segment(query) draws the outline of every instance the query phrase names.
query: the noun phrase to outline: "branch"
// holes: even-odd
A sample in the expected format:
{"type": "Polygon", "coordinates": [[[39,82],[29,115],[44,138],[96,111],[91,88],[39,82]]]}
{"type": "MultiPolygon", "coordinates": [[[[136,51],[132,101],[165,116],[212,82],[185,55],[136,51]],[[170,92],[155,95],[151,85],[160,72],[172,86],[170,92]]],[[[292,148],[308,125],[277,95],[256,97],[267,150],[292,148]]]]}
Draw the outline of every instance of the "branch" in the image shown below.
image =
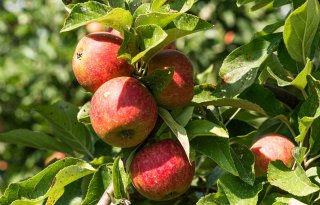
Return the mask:
{"type": "Polygon", "coordinates": [[[113,195],[114,191],[113,182],[111,182],[105,191],[97,204],[98,205],[109,205],[111,202],[111,196],[113,195]]]}

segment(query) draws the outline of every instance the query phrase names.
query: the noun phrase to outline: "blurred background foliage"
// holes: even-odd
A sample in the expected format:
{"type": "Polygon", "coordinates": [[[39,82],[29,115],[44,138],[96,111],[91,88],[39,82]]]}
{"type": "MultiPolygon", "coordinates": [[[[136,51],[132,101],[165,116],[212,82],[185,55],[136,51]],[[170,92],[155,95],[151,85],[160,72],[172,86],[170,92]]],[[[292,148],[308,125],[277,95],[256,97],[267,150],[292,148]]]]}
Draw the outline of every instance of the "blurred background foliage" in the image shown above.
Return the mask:
{"type": "MultiPolygon", "coordinates": [[[[88,95],[76,82],[72,73],[71,63],[73,52],[78,40],[88,32],[83,28],[67,33],[59,33],[67,14],[61,0],[1,0],[0,6],[0,132],[18,128],[25,128],[40,131],[47,131],[46,122],[32,110],[35,105],[49,104],[61,99],[72,103],[78,106],[82,105],[87,99],[88,95]]],[[[274,9],[271,5],[257,11],[251,11],[252,5],[238,8],[235,0],[200,0],[189,12],[197,15],[215,25],[214,29],[199,33],[177,40],[176,44],[177,48],[189,56],[194,64],[196,73],[208,71],[198,76],[197,81],[215,83],[218,70],[224,58],[234,49],[238,46],[247,43],[258,32],[262,31],[265,26],[282,20],[291,8],[286,6],[274,9]]],[[[45,151],[0,143],[0,196],[8,183],[17,181],[33,175],[45,166],[45,160],[51,153],[45,151]]]]}

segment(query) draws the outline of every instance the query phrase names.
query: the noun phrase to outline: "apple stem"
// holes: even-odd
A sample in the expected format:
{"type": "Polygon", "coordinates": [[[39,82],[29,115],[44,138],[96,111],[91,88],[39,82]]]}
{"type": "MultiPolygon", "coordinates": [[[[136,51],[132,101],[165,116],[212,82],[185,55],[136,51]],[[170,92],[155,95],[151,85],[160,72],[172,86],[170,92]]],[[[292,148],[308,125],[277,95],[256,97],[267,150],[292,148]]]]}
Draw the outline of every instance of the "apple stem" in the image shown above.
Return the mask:
{"type": "Polygon", "coordinates": [[[114,189],[113,182],[111,182],[105,191],[97,204],[98,205],[108,205],[110,204],[112,200],[112,196],[114,192],[114,189]]]}

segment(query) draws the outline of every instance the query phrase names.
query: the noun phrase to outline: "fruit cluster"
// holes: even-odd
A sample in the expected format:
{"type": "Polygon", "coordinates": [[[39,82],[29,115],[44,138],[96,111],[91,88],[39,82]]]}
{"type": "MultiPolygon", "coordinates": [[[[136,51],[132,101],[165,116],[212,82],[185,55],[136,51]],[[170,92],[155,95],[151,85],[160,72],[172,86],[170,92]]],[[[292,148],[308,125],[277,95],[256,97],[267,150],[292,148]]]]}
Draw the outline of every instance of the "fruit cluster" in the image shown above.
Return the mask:
{"type": "MultiPolygon", "coordinates": [[[[147,76],[160,69],[174,68],[172,80],[159,92],[153,93],[139,80],[139,76],[135,76],[136,67],[129,64],[126,60],[116,57],[123,40],[121,34],[114,31],[107,32],[98,32],[89,34],[80,40],[75,50],[72,65],[75,76],[80,85],[93,94],[90,107],[90,120],[95,133],[105,142],[116,147],[126,148],[135,146],[143,142],[149,135],[154,128],[158,117],[158,105],[170,110],[184,107],[190,102],[193,96],[193,66],[188,57],[175,49],[165,48],[158,52],[147,64],[145,73],[147,76]]],[[[136,189],[145,197],[156,200],[167,200],[182,194],[189,188],[194,174],[194,166],[189,162],[188,158],[179,142],[171,139],[167,139],[152,144],[141,149],[133,159],[130,170],[132,181],[136,189]],[[168,186],[173,182],[175,186],[168,186]]]]}

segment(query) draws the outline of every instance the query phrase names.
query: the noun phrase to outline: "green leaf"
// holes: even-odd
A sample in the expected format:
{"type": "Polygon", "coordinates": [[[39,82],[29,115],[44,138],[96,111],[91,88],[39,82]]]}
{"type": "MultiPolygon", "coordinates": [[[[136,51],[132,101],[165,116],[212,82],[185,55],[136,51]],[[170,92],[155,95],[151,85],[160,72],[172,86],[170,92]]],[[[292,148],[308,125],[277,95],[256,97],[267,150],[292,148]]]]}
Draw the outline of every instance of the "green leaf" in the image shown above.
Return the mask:
{"type": "Polygon", "coordinates": [[[80,3],[75,5],[66,19],[63,27],[60,32],[66,32],[87,24],[93,22],[99,22],[105,24],[114,28],[122,33],[126,29],[130,28],[133,22],[133,18],[130,12],[121,8],[113,8],[109,7],[104,4],[94,1],[88,1],[90,2],[80,3]]]}
{"type": "Polygon", "coordinates": [[[173,10],[180,11],[181,13],[185,13],[186,12],[190,9],[192,8],[193,4],[197,2],[197,0],[174,0],[169,3],[170,4],[170,8],[173,10]]]}
{"type": "Polygon", "coordinates": [[[283,37],[285,44],[290,55],[294,60],[301,62],[306,62],[307,58],[311,52],[311,48],[312,42],[317,31],[320,20],[320,8],[318,0],[307,0],[304,4],[295,10],[290,14],[286,20],[284,28],[283,37]]]}
{"type": "Polygon", "coordinates": [[[136,62],[140,59],[144,57],[150,50],[160,44],[167,36],[166,32],[159,26],[157,25],[143,25],[136,28],[137,32],[141,39],[141,45],[142,51],[133,57],[131,61],[132,64],[136,62]]]}
{"type": "Polygon", "coordinates": [[[0,199],[0,205],[36,205],[42,202],[47,199],[47,203],[51,202],[53,203],[58,200],[64,191],[64,187],[69,184],[83,177],[96,171],[91,165],[79,159],[71,158],[65,158],[54,163],[50,165],[46,168],[34,176],[24,181],[10,184],[6,190],[4,194],[0,199]]]}
{"type": "Polygon", "coordinates": [[[151,10],[154,11],[158,11],[161,7],[164,3],[165,4],[167,0],[153,0],[151,4],[151,10]]]}
{"type": "Polygon", "coordinates": [[[207,194],[207,195],[201,198],[200,199],[196,204],[197,205],[229,205],[228,199],[227,199],[225,194],[218,191],[218,193],[207,194]]]}
{"type": "Polygon", "coordinates": [[[72,155],[73,151],[67,146],[63,143],[52,137],[44,133],[36,132],[30,130],[24,129],[17,129],[4,133],[0,133],[0,141],[3,142],[21,145],[23,146],[27,146],[39,149],[47,149],[51,150],[58,151],[72,155]]]}
{"type": "Polygon", "coordinates": [[[197,137],[202,136],[216,136],[224,138],[229,138],[228,131],[227,133],[226,129],[216,124],[206,120],[193,120],[187,124],[186,129],[190,141],[197,137]]]}
{"type": "Polygon", "coordinates": [[[252,186],[242,181],[237,177],[230,174],[226,174],[219,179],[218,183],[221,187],[226,195],[230,204],[231,205],[256,205],[258,201],[258,195],[263,188],[263,183],[258,183],[252,186]]]}
{"type": "Polygon", "coordinates": [[[158,112],[160,116],[171,130],[177,138],[182,146],[187,156],[190,163],[191,163],[190,158],[190,148],[188,136],[185,128],[179,124],[173,119],[171,115],[166,109],[159,107],[158,110],[158,112]]]}
{"type": "Polygon", "coordinates": [[[163,28],[169,24],[171,22],[177,17],[183,13],[169,13],[151,12],[153,13],[142,14],[137,17],[134,24],[136,28],[137,27],[143,25],[147,25],[151,24],[161,26],[159,27],[163,28]]]}
{"type": "Polygon", "coordinates": [[[286,70],[290,71],[291,73],[298,74],[305,66],[304,64],[296,61],[292,59],[286,48],[284,41],[282,40],[279,45],[278,47],[277,54],[278,54],[277,56],[280,62],[286,70]]]}
{"type": "Polygon", "coordinates": [[[233,160],[239,175],[239,178],[243,181],[252,186],[254,185],[255,178],[254,173],[254,157],[250,149],[245,146],[241,144],[234,144],[232,145],[231,146],[231,152],[233,160]]]}
{"type": "Polygon", "coordinates": [[[188,131],[192,134],[200,137],[193,137],[193,138],[190,143],[191,143],[192,148],[193,148],[200,153],[210,158],[216,162],[221,168],[233,174],[234,175],[238,175],[238,173],[235,165],[232,158],[230,150],[229,142],[228,138],[222,137],[217,137],[215,133],[211,133],[210,130],[212,130],[215,125],[211,125],[214,124],[207,121],[202,123],[203,129],[199,128],[197,133],[187,126],[188,131]]]}
{"type": "Polygon", "coordinates": [[[249,3],[254,1],[256,0],[237,0],[237,5],[240,7],[241,6],[249,3]]]}
{"type": "Polygon", "coordinates": [[[63,101],[59,101],[49,106],[41,106],[36,109],[41,115],[47,119],[52,128],[53,134],[66,144],[71,148],[80,153],[92,156],[92,142],[88,130],[84,124],[78,122],[77,118],[77,114],[79,110],[77,107],[69,103],[63,101]]]}
{"type": "Polygon", "coordinates": [[[263,28],[263,31],[270,34],[275,32],[276,30],[284,25],[284,21],[278,21],[278,22],[271,24],[268,25],[263,28]]]}
{"type": "Polygon", "coordinates": [[[290,0],[274,0],[273,3],[273,7],[276,8],[289,4],[293,1],[290,0]]]}
{"type": "Polygon", "coordinates": [[[308,205],[304,203],[301,203],[303,202],[297,200],[297,199],[290,197],[277,197],[276,200],[276,202],[272,204],[275,205],[285,205],[289,204],[288,205],[292,204],[297,205],[308,205]]]}
{"type": "Polygon", "coordinates": [[[285,114],[286,110],[284,106],[274,95],[270,90],[258,84],[254,84],[248,88],[242,93],[240,94],[239,98],[246,100],[252,103],[254,103],[254,105],[259,106],[269,115],[274,116],[281,114],[285,114]]]}
{"type": "Polygon", "coordinates": [[[274,1],[272,0],[255,0],[256,4],[255,5],[251,7],[251,11],[255,11],[262,8],[266,6],[270,3],[274,1]]]}
{"type": "Polygon", "coordinates": [[[299,89],[303,91],[307,84],[307,76],[311,73],[312,69],[312,62],[308,59],[304,69],[291,81],[287,81],[280,78],[278,74],[279,73],[274,73],[271,68],[268,67],[267,69],[270,75],[276,80],[278,85],[282,87],[285,86],[294,86],[299,89]]]}
{"type": "Polygon", "coordinates": [[[161,93],[164,88],[171,82],[174,72],[174,68],[171,67],[171,68],[164,69],[160,69],[156,70],[153,72],[140,79],[151,91],[154,95],[161,93]]]}
{"type": "Polygon", "coordinates": [[[104,192],[112,181],[112,176],[110,170],[104,166],[100,168],[98,172],[94,173],[90,181],[86,195],[81,204],[82,205],[96,205],[97,203],[100,199],[104,192]]]}
{"type": "Polygon", "coordinates": [[[287,167],[279,160],[273,162],[271,162],[268,167],[268,182],[270,182],[270,184],[288,192],[296,196],[306,196],[313,193],[317,191],[319,191],[319,187],[311,182],[310,180],[303,169],[300,164],[297,164],[296,169],[292,170],[287,167]]]}
{"type": "Polygon", "coordinates": [[[308,75],[308,82],[310,89],[309,89],[311,93],[310,93],[308,98],[307,99],[302,105],[299,111],[298,116],[299,130],[300,134],[294,139],[298,142],[303,141],[308,131],[315,119],[317,119],[320,115],[320,81],[316,80],[312,77],[308,75]]]}
{"type": "Polygon", "coordinates": [[[309,142],[309,147],[310,151],[309,155],[314,155],[318,153],[320,149],[320,131],[319,133],[320,127],[320,118],[318,118],[314,120],[311,126],[311,130],[309,142]]]}
{"type": "Polygon", "coordinates": [[[239,94],[251,85],[255,81],[260,65],[265,61],[268,56],[269,50],[272,46],[280,41],[280,34],[272,34],[272,35],[261,37],[254,40],[249,43],[238,48],[231,52],[224,60],[219,73],[220,77],[223,79],[223,83],[217,89],[216,95],[220,97],[233,97],[239,94]]]}
{"type": "Polygon", "coordinates": [[[91,124],[90,117],[90,106],[91,102],[90,101],[86,103],[85,103],[80,109],[77,115],[77,119],[80,123],[87,124],[85,125],[91,124]]]}
{"type": "Polygon", "coordinates": [[[131,61],[132,57],[138,54],[139,52],[139,44],[138,46],[139,39],[136,33],[131,29],[130,31],[126,30],[124,32],[124,38],[119,50],[117,54],[119,58],[122,58],[127,60],[128,62],[131,61]]]}
{"type": "Polygon", "coordinates": [[[195,91],[194,96],[192,100],[193,103],[204,105],[225,106],[229,106],[237,108],[246,109],[244,110],[254,111],[264,115],[267,115],[263,108],[256,104],[244,99],[236,98],[222,98],[218,97],[216,93],[218,92],[216,88],[209,84],[201,84],[203,85],[199,85],[195,86],[195,91]]]}
{"type": "Polygon", "coordinates": [[[124,165],[121,159],[120,160],[120,156],[118,156],[115,160],[113,165],[112,172],[112,178],[114,189],[114,195],[116,199],[128,198],[128,191],[127,189],[130,183],[130,179],[128,174],[125,172],[124,165]]]}
{"type": "Polygon", "coordinates": [[[168,25],[165,31],[167,35],[165,39],[159,44],[153,48],[147,53],[145,58],[147,62],[151,59],[152,56],[156,54],[159,50],[163,48],[175,40],[181,37],[194,33],[210,29],[214,26],[213,25],[203,20],[196,16],[189,14],[183,14],[175,18],[173,22],[168,25]]]}

